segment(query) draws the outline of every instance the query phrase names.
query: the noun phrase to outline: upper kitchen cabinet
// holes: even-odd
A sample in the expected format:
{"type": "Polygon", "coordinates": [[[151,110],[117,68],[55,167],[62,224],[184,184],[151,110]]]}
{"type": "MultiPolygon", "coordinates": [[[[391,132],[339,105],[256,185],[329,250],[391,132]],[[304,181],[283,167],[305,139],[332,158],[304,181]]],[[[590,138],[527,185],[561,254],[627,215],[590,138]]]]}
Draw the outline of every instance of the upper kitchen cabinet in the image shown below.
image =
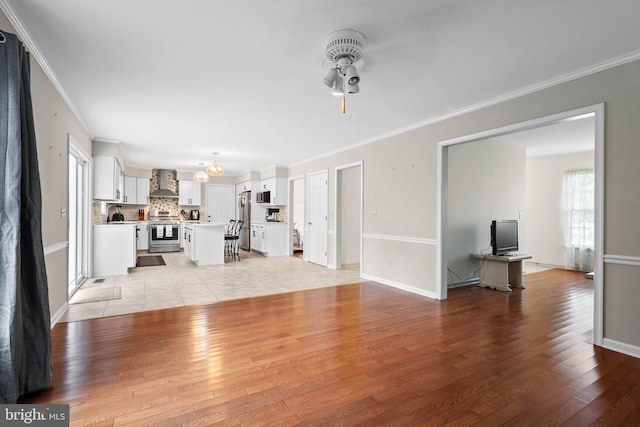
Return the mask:
{"type": "Polygon", "coordinates": [[[277,177],[261,180],[260,191],[263,192],[268,191],[270,194],[270,199],[269,204],[274,205],[287,205],[287,178],[277,177]]]}
{"type": "Polygon", "coordinates": [[[137,204],[137,181],[136,177],[124,176],[124,187],[122,203],[125,204],[137,204]]]}
{"type": "Polygon", "coordinates": [[[107,200],[121,202],[123,197],[122,190],[122,171],[117,158],[105,156],[95,156],[93,159],[93,198],[97,200],[107,200]]]}
{"type": "Polygon", "coordinates": [[[179,205],[201,205],[201,183],[197,182],[179,180],[179,205]]]}
{"type": "Polygon", "coordinates": [[[150,179],[125,176],[124,179],[124,194],[122,202],[124,204],[128,204],[145,205],[149,203],[150,179]]]}
{"type": "Polygon", "coordinates": [[[237,186],[236,187],[236,194],[240,195],[239,194],[246,191],[253,191],[253,188],[255,181],[246,181],[235,185],[237,186]]]}
{"type": "Polygon", "coordinates": [[[136,185],[136,203],[140,205],[150,204],[150,178],[137,178],[136,185]]]}

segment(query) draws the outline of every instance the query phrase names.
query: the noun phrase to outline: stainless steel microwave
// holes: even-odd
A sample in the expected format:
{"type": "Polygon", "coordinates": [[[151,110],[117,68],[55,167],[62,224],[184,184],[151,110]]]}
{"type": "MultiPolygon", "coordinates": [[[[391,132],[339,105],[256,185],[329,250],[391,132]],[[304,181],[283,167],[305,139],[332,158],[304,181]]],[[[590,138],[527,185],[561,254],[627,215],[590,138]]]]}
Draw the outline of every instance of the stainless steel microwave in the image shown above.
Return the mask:
{"type": "Polygon", "coordinates": [[[257,195],[257,203],[270,203],[270,191],[266,191],[262,192],[258,192],[257,195]]]}

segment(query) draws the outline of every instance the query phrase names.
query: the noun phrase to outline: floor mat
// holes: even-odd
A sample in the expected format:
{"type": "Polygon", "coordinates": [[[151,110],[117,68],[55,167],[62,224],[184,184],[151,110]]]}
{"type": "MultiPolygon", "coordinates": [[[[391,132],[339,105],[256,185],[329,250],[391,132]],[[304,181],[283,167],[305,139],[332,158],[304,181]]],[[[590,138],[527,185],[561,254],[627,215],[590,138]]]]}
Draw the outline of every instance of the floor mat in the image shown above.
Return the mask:
{"type": "Polygon", "coordinates": [[[161,255],[156,255],[152,256],[141,256],[137,257],[137,260],[136,267],[157,266],[159,266],[166,265],[164,260],[161,255]]]}
{"type": "Polygon", "coordinates": [[[74,294],[69,302],[71,304],[78,304],[111,300],[117,299],[121,299],[121,286],[114,286],[116,287],[80,289],[74,294]]]}

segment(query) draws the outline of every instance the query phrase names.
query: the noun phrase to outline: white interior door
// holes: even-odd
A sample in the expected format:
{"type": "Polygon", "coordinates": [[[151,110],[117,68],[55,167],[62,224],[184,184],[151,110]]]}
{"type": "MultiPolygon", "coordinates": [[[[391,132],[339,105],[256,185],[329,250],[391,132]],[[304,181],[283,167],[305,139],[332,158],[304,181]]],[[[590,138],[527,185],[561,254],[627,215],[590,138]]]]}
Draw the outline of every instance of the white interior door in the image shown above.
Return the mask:
{"type": "Polygon", "coordinates": [[[308,252],[309,261],[323,266],[327,266],[327,233],[328,211],[328,172],[324,171],[309,176],[309,215],[308,230],[307,234],[308,238],[305,243],[305,252],[308,252]]]}
{"type": "Polygon", "coordinates": [[[209,184],[206,189],[206,208],[207,216],[206,220],[209,222],[214,222],[218,223],[223,222],[228,223],[230,220],[235,218],[235,187],[227,185],[213,185],[209,184]]]}

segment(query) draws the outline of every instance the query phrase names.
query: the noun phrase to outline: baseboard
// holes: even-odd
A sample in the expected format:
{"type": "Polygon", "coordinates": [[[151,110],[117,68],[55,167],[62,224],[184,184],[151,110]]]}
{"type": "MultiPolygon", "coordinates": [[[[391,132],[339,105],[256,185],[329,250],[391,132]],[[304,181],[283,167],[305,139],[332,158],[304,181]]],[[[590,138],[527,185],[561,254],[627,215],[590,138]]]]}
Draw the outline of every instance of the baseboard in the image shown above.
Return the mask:
{"type": "Polygon", "coordinates": [[[51,318],[51,328],[53,328],[68,310],[68,306],[69,307],[67,302],[65,302],[63,306],[55,312],[51,318]]]}
{"type": "Polygon", "coordinates": [[[640,347],[620,342],[615,340],[604,338],[603,341],[603,347],[607,349],[611,350],[628,355],[633,357],[640,358],[640,347]]]}
{"type": "Polygon", "coordinates": [[[412,293],[427,297],[431,299],[437,299],[436,293],[404,284],[392,281],[371,275],[362,273],[361,276],[364,279],[373,281],[396,288],[412,293]]]}

